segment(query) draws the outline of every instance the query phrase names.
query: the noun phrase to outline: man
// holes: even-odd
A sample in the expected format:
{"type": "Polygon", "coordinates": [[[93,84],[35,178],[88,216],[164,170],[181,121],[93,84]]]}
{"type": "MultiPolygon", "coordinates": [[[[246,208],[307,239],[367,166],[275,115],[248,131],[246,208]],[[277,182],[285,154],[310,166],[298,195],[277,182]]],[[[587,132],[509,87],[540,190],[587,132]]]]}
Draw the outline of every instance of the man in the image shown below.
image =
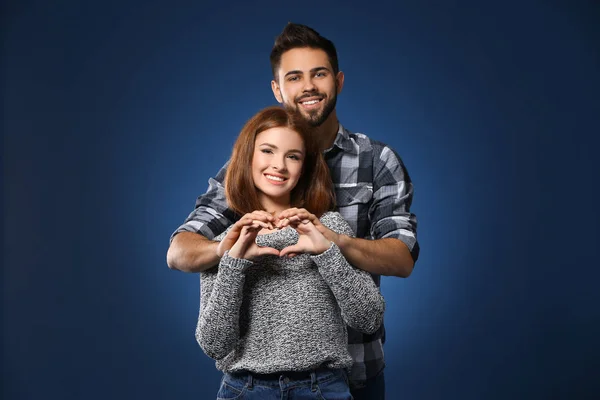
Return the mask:
{"type": "MultiPolygon", "coordinates": [[[[409,277],[420,252],[416,236],[416,217],[410,211],[413,189],[409,176],[400,158],[393,149],[362,134],[352,133],[340,124],[336,116],[336,100],[343,87],[345,75],[339,70],[336,50],[334,44],[307,26],[289,23],[277,38],[270,56],[273,75],[272,90],[277,101],[287,108],[296,110],[314,126],[331,173],[339,210],[355,232],[356,238],[336,234],[319,224],[319,228],[328,239],[336,243],[351,264],[370,273],[379,287],[381,275],[409,277]]],[[[222,254],[217,254],[218,243],[211,240],[239,218],[227,207],[222,184],[226,166],[209,183],[208,192],[198,197],[195,209],[174,233],[167,257],[167,262],[170,268],[188,272],[198,272],[217,265],[222,254]]],[[[383,372],[384,367],[383,346],[385,331],[383,326],[375,333],[367,336],[348,327],[349,349],[355,361],[350,376],[354,399],[383,399],[385,390],[383,372]]],[[[317,224],[318,220],[303,210],[289,210],[278,216],[271,216],[265,213],[258,216],[266,222],[279,223],[287,218],[308,218],[317,224]]]]}

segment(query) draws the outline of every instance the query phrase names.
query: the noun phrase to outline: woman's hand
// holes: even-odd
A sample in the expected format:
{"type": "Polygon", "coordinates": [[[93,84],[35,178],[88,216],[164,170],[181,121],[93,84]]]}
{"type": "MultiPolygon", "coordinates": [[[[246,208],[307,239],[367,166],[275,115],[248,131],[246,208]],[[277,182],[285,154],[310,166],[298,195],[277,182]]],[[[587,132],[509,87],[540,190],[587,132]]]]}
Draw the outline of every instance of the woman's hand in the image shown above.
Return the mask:
{"type": "Polygon", "coordinates": [[[326,238],[317,228],[310,219],[289,218],[285,226],[290,226],[296,230],[299,234],[298,242],[294,245],[286,247],[280,252],[280,256],[284,256],[293,257],[301,253],[315,254],[320,254],[329,249],[331,245],[331,241],[326,238]]]}
{"type": "Polygon", "coordinates": [[[246,214],[238,221],[234,225],[220,243],[217,249],[217,253],[221,258],[228,249],[230,257],[252,260],[259,256],[266,255],[280,255],[278,250],[268,247],[261,247],[255,244],[255,240],[258,233],[261,229],[273,229],[274,217],[270,214],[264,211],[254,211],[254,212],[246,214]]]}
{"type": "Polygon", "coordinates": [[[321,223],[319,219],[313,214],[303,208],[291,208],[281,212],[278,216],[277,227],[281,228],[303,220],[309,220],[317,229],[320,232],[330,241],[339,245],[339,234],[331,230],[321,223]]]}

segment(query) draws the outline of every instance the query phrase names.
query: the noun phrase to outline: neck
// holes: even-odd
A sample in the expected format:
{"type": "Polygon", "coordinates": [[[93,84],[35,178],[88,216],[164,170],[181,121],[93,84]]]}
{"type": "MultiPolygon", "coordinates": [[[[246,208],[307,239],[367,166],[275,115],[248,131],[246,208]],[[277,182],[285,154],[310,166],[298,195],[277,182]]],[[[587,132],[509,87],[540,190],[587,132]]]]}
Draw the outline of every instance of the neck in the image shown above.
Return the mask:
{"type": "Polygon", "coordinates": [[[264,194],[260,196],[260,202],[264,210],[274,215],[276,215],[285,210],[291,208],[290,199],[288,195],[286,198],[274,198],[266,196],[264,194]]]}
{"type": "Polygon", "coordinates": [[[320,146],[321,152],[331,147],[333,144],[337,135],[339,124],[336,114],[335,109],[329,116],[325,122],[316,128],[317,136],[320,140],[320,146]]]}

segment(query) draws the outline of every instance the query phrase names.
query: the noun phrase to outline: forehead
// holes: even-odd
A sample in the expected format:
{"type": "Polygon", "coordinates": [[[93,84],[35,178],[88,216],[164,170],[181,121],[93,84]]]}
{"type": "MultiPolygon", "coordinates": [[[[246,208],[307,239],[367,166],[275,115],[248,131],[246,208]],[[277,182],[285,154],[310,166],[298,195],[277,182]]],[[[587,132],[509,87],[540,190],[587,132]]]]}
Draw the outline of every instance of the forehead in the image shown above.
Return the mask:
{"type": "Polygon", "coordinates": [[[279,148],[294,149],[304,149],[304,141],[299,133],[287,127],[274,127],[261,132],[256,136],[255,143],[256,145],[260,145],[264,143],[272,144],[279,148]]]}
{"type": "Polygon", "coordinates": [[[331,70],[332,68],[326,52],[320,49],[306,48],[295,48],[285,52],[282,54],[279,72],[285,74],[290,71],[296,71],[307,72],[314,68],[321,67],[325,67],[331,70]]]}

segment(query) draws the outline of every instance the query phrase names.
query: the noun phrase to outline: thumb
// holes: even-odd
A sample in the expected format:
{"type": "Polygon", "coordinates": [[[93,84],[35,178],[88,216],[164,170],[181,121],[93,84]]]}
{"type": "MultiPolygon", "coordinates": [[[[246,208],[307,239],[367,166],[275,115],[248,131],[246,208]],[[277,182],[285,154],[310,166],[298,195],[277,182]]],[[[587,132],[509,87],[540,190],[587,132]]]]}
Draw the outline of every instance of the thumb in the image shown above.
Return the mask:
{"type": "Polygon", "coordinates": [[[269,247],[263,247],[257,246],[258,248],[258,255],[262,256],[267,255],[271,255],[278,256],[281,254],[280,253],[277,249],[269,247]]]}
{"type": "Polygon", "coordinates": [[[302,253],[303,251],[302,247],[300,245],[296,244],[296,245],[289,246],[281,250],[282,251],[278,254],[282,257],[292,255],[296,255],[296,253],[302,253]]]}

